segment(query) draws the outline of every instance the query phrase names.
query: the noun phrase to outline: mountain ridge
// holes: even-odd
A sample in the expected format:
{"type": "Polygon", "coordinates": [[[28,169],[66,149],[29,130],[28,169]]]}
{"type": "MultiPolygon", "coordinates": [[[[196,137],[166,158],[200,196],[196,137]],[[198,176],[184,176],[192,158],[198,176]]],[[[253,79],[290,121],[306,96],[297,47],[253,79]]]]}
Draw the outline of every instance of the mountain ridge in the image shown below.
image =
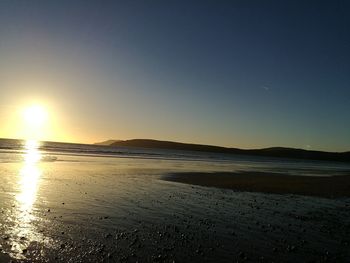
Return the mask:
{"type": "MultiPolygon", "coordinates": [[[[309,150],[285,147],[271,147],[259,149],[245,149],[224,147],[220,146],[197,144],[168,141],[149,139],[132,139],[128,140],[109,140],[101,143],[104,143],[111,142],[110,144],[102,144],[114,147],[122,146],[127,147],[149,148],[158,149],[181,150],[205,152],[221,153],[234,154],[251,155],[271,157],[300,159],[333,161],[350,162],[350,151],[342,152],[330,152],[314,150],[309,150]]],[[[102,145],[100,143],[96,143],[98,145],[102,145]]]]}

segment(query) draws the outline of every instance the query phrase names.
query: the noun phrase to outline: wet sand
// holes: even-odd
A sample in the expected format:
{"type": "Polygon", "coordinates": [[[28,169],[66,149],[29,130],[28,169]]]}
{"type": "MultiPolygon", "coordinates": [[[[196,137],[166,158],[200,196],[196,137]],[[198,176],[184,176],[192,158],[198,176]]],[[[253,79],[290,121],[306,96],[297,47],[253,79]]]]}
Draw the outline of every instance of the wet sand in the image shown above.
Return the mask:
{"type": "MultiPolygon", "coordinates": [[[[0,164],[0,262],[81,262],[283,262],[349,262],[350,254],[350,198],[322,198],[297,195],[282,195],[237,191],[212,187],[205,187],[162,180],[164,175],[192,171],[199,175],[212,171],[232,171],[236,166],[228,166],[227,162],[215,163],[149,159],[60,156],[58,160],[52,162],[26,163],[16,162],[0,164]]],[[[291,171],[284,166],[283,170],[291,171]]],[[[252,167],[258,171],[260,167],[252,167]]],[[[325,169],[325,174],[331,173],[325,169]]],[[[342,174],[346,174],[340,167],[342,174]]]]}
{"type": "MultiPolygon", "coordinates": [[[[6,254],[2,254],[4,253],[0,251],[0,262],[10,262],[11,258],[6,254]]],[[[1,248],[0,248],[1,251],[3,249],[1,248]]]]}
{"type": "Polygon", "coordinates": [[[175,173],[165,176],[163,179],[170,181],[196,185],[229,189],[246,192],[255,192],[279,194],[293,194],[309,196],[314,196],[330,198],[350,197],[350,176],[331,176],[327,177],[323,176],[296,176],[279,173],[249,172],[224,172],[208,173],[193,172],[189,173],[175,173]]]}

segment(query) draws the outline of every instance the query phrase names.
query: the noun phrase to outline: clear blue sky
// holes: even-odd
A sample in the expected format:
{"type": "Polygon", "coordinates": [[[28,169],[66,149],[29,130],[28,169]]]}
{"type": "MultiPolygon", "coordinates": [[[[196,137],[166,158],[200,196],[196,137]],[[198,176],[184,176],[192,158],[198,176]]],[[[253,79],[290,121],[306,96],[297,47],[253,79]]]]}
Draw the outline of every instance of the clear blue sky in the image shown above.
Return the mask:
{"type": "MultiPolygon", "coordinates": [[[[137,1],[8,1],[2,0],[0,7],[0,122],[6,123],[13,109],[31,100],[47,103],[53,110],[52,122],[56,121],[56,129],[62,129],[63,137],[52,136],[44,139],[92,142],[109,139],[150,138],[248,148],[279,146],[337,151],[350,150],[350,1],[137,1]]],[[[0,137],[12,137],[9,133],[3,132],[0,137]]]]}

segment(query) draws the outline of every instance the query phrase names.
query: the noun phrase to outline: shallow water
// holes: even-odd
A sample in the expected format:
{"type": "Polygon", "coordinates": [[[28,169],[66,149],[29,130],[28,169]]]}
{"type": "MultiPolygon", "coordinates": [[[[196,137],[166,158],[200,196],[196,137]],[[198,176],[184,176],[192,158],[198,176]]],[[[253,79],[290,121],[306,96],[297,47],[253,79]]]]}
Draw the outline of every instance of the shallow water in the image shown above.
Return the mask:
{"type": "Polygon", "coordinates": [[[172,172],[205,171],[268,170],[273,171],[279,170],[293,174],[324,175],[349,173],[348,167],[342,164],[303,162],[264,160],[242,158],[237,160],[199,158],[194,156],[184,158],[164,157],[151,158],[138,154],[123,156],[87,155],[65,152],[45,151],[32,142],[14,151],[0,153],[0,208],[0,238],[1,262],[7,259],[42,262],[142,262],[147,261],[174,262],[218,262],[247,261],[304,262],[321,261],[346,262],[350,256],[350,199],[327,199],[298,196],[239,192],[174,183],[161,180],[162,175],[172,172]]]}

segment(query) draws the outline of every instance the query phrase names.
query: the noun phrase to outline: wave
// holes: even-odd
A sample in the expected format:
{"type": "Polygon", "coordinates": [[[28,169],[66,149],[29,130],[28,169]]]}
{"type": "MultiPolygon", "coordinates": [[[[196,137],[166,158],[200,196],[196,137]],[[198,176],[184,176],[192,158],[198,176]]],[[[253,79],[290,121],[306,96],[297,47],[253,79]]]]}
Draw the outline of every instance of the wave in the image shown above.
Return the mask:
{"type": "MultiPolygon", "coordinates": [[[[212,160],[221,161],[231,159],[230,157],[222,154],[217,154],[176,150],[140,148],[119,146],[115,147],[99,145],[68,143],[52,142],[40,142],[38,148],[44,155],[52,156],[49,154],[60,155],[82,156],[107,157],[130,157],[134,158],[157,159],[191,160],[212,160]]],[[[23,140],[7,139],[0,139],[0,153],[11,153],[24,154],[26,150],[25,146],[27,142],[23,140]]],[[[46,161],[57,161],[47,157],[46,161]]]]}

